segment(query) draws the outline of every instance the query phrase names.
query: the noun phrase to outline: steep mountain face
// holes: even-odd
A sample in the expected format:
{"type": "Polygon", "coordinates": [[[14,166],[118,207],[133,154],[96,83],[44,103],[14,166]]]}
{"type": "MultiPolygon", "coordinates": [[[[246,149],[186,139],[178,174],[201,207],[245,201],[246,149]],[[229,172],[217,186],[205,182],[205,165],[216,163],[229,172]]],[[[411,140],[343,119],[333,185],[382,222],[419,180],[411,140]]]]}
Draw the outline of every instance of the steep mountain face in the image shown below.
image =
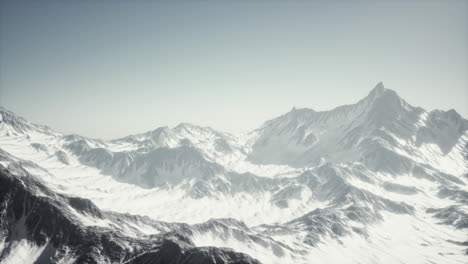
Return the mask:
{"type": "Polygon", "coordinates": [[[170,263],[176,259],[190,263],[255,263],[254,258],[264,263],[463,263],[467,261],[468,213],[468,121],[453,110],[428,112],[421,108],[412,106],[380,83],[366,97],[355,104],[342,106],[329,111],[317,112],[310,109],[297,109],[264,123],[261,127],[241,137],[185,123],[173,128],[163,127],[144,133],[108,141],[58,133],[44,126],[33,124],[0,107],[0,160],[5,188],[0,187],[3,200],[1,258],[7,263],[15,263],[23,249],[38,263],[53,263],[70,259],[70,263],[100,262],[119,263],[170,263]],[[60,228],[55,231],[43,219],[49,219],[60,228]]]}
{"type": "Polygon", "coordinates": [[[118,152],[112,152],[103,148],[93,148],[82,151],[76,151],[76,145],[74,143],[65,146],[73,153],[79,157],[79,161],[85,165],[98,168],[105,174],[113,175],[117,179],[121,181],[136,184],[146,188],[150,188],[165,184],[174,185],[190,179],[196,179],[202,177],[211,177],[218,173],[222,172],[223,168],[218,164],[205,160],[200,152],[193,148],[184,146],[173,148],[156,148],[143,153],[138,151],[118,152]]]}
{"type": "MultiPolygon", "coordinates": [[[[258,163],[273,163],[286,164],[297,167],[317,166],[326,163],[339,164],[360,163],[373,172],[388,173],[396,176],[406,174],[418,177],[422,177],[445,184],[450,182],[464,186],[463,177],[468,169],[466,160],[468,148],[468,122],[453,110],[445,111],[438,110],[427,112],[420,108],[411,106],[397,95],[394,91],[385,89],[380,82],[365,98],[353,105],[344,106],[325,112],[316,112],[310,109],[294,109],[289,113],[265,123],[257,132],[256,138],[252,142],[252,150],[247,158],[258,163]]],[[[387,184],[385,190],[394,190],[393,185],[387,184]]]]}
{"type": "Polygon", "coordinates": [[[60,135],[49,128],[49,127],[41,125],[29,123],[28,121],[21,117],[17,116],[11,112],[5,109],[0,106],[0,122],[1,130],[5,135],[10,136],[22,135],[30,133],[35,133],[49,135],[60,135]]]}
{"type": "MultiPolygon", "coordinates": [[[[362,161],[377,168],[386,164],[375,164],[392,158],[396,162],[421,155],[423,145],[434,145],[438,148],[434,155],[447,156],[453,149],[459,155],[460,149],[464,149],[467,141],[468,122],[453,110],[445,112],[441,111],[427,112],[420,108],[413,107],[400,98],[394,91],[385,89],[380,82],[370,93],[367,97],[355,104],[339,107],[330,111],[316,112],[310,109],[293,109],[289,113],[267,122],[257,132],[257,137],[252,145],[252,151],[249,155],[249,159],[256,163],[270,163],[285,164],[297,167],[317,165],[324,161],[338,162],[362,161]],[[381,156],[376,162],[374,156],[381,156]]],[[[466,169],[466,164],[462,159],[459,165],[466,169]]]]}
{"type": "Polygon", "coordinates": [[[1,236],[0,259],[2,263],[180,263],[233,263],[246,264],[259,262],[245,254],[235,252],[225,248],[203,247],[195,247],[193,243],[184,233],[193,232],[191,227],[185,227],[179,224],[155,223],[149,219],[145,224],[152,227],[159,234],[147,235],[137,229],[142,226],[133,218],[126,215],[104,212],[99,209],[89,200],[75,197],[70,197],[55,193],[32,176],[23,171],[24,176],[14,175],[7,169],[0,167],[0,230],[1,236]],[[163,231],[172,228],[172,232],[163,231]]]}

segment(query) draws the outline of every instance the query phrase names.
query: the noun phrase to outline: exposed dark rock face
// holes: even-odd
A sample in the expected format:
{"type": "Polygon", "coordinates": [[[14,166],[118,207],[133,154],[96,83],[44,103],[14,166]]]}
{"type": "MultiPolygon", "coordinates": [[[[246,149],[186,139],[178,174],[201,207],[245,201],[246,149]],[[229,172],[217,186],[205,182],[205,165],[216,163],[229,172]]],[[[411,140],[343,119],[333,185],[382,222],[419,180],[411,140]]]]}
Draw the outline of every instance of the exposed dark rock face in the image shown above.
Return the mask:
{"type": "Polygon", "coordinates": [[[159,247],[144,254],[138,256],[131,260],[132,263],[151,264],[206,264],[229,263],[247,264],[254,263],[261,263],[247,255],[242,253],[233,252],[232,250],[223,248],[203,247],[195,248],[189,239],[176,233],[170,233],[165,236],[159,247]]]}
{"type": "Polygon", "coordinates": [[[132,216],[102,211],[89,200],[75,197],[69,197],[55,193],[31,175],[22,176],[14,175],[0,165],[0,240],[6,243],[0,254],[0,262],[7,257],[12,249],[12,244],[25,239],[32,245],[44,248],[35,263],[57,263],[64,259],[72,259],[74,263],[157,263],[161,264],[170,263],[231,263],[248,264],[261,263],[243,253],[238,253],[226,248],[202,247],[196,247],[188,237],[176,232],[172,232],[148,236],[131,237],[117,229],[97,226],[88,226],[81,221],[79,217],[89,217],[105,220],[112,222],[118,219],[126,221],[131,220],[132,216]]]}
{"type": "Polygon", "coordinates": [[[406,263],[410,260],[423,263],[465,263],[468,223],[468,121],[454,111],[428,111],[410,105],[380,82],[366,97],[355,104],[342,106],[329,111],[293,108],[289,113],[264,123],[260,128],[240,137],[184,123],[173,128],[163,127],[144,133],[113,140],[102,140],[58,133],[44,126],[33,124],[0,107],[0,263],[17,264],[26,254],[39,264],[44,263],[259,263],[249,256],[216,246],[233,247],[269,264],[331,262],[342,250],[344,262],[363,263],[406,263]],[[118,212],[100,210],[91,200],[105,208],[118,212]],[[119,212],[143,214],[147,216],[133,215],[119,212]],[[391,234],[398,229],[402,235],[391,234]],[[348,260],[350,254],[359,256],[348,260]],[[181,222],[163,222],[156,219],[181,222]]]}

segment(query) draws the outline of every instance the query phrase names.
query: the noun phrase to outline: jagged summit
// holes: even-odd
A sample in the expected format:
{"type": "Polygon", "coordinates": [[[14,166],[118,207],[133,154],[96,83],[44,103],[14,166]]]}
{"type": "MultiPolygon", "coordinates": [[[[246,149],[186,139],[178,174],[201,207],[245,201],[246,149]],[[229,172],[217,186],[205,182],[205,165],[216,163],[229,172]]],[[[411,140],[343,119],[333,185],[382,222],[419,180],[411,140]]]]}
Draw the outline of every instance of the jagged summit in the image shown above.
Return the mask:
{"type": "Polygon", "coordinates": [[[406,102],[393,90],[384,87],[383,82],[379,82],[369,93],[366,97],[360,100],[356,105],[364,104],[368,104],[376,106],[391,107],[391,108],[398,107],[405,105],[405,106],[412,107],[406,102]]]}
{"type": "Polygon", "coordinates": [[[439,111],[427,112],[421,108],[412,106],[402,99],[395,91],[385,88],[382,82],[379,82],[368,95],[355,104],[340,106],[331,110],[316,112],[308,108],[296,109],[274,119],[265,122],[261,128],[257,130],[257,139],[253,145],[249,158],[252,162],[261,164],[278,163],[301,167],[307,164],[318,164],[325,154],[336,162],[368,159],[367,152],[374,152],[376,147],[380,148],[383,142],[395,148],[400,148],[393,137],[406,141],[410,145],[421,140],[436,143],[444,154],[450,152],[458,141],[467,131],[467,122],[453,111],[437,113],[439,111]],[[440,125],[449,128],[446,132],[440,131],[440,125]],[[441,118],[442,122],[434,121],[441,118]]]}
{"type": "MultiPolygon", "coordinates": [[[[401,99],[397,93],[391,89],[385,88],[383,82],[379,82],[368,94],[368,95],[357,102],[353,104],[340,106],[334,108],[330,110],[316,111],[311,108],[306,107],[304,108],[297,108],[294,106],[290,111],[283,115],[284,117],[306,119],[316,114],[324,116],[342,115],[347,112],[349,113],[352,112],[360,111],[366,107],[376,107],[387,108],[385,107],[397,108],[403,106],[412,107],[402,99],[401,99]]],[[[270,123],[268,120],[265,124],[270,123]]]]}
{"type": "Polygon", "coordinates": [[[378,82],[375,87],[370,91],[368,96],[373,97],[377,97],[384,93],[386,89],[382,81],[378,82]]]}
{"type": "Polygon", "coordinates": [[[466,259],[468,171],[468,122],[454,111],[430,111],[409,105],[393,91],[379,83],[367,96],[356,103],[318,112],[305,108],[294,108],[246,135],[238,137],[209,128],[183,123],[173,127],[164,127],[116,140],[95,140],[77,135],[51,135],[9,112],[0,124],[0,165],[19,175],[2,177],[0,168],[0,262],[10,263],[5,257],[17,258],[24,256],[36,263],[41,263],[54,252],[56,259],[68,263],[142,263],[151,262],[167,249],[167,261],[189,257],[186,263],[210,263],[197,258],[202,256],[220,263],[257,263],[244,255],[211,246],[232,248],[270,264],[324,262],[343,263],[343,256],[357,256],[360,263],[405,263],[412,261],[442,263],[464,263],[466,259]],[[19,178],[30,174],[42,179],[49,188],[35,188],[34,182],[19,178]],[[24,226],[29,236],[5,238],[5,234],[21,234],[24,226]],[[20,195],[23,190],[35,189],[38,195],[20,195]],[[413,248],[410,256],[406,248],[413,248]]]}
{"type": "Polygon", "coordinates": [[[270,124],[271,126],[272,121],[280,119],[288,119],[288,122],[293,122],[292,119],[301,120],[317,121],[319,120],[323,122],[324,120],[329,119],[335,120],[335,123],[344,118],[348,120],[354,116],[362,113],[366,111],[374,111],[378,108],[383,109],[406,107],[412,107],[402,99],[401,99],[395,91],[385,88],[382,82],[379,82],[369,93],[368,95],[357,102],[353,104],[340,106],[330,110],[316,111],[310,108],[299,108],[293,107],[290,111],[283,115],[274,119],[265,122],[264,125],[270,124]]]}

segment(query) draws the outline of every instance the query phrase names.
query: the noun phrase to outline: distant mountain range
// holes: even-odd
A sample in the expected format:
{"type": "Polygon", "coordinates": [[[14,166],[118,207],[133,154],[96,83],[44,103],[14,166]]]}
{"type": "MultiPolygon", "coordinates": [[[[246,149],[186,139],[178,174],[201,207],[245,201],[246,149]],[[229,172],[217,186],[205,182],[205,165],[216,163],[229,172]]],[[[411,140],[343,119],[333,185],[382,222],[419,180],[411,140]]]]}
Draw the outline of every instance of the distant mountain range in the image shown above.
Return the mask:
{"type": "Polygon", "coordinates": [[[183,123],[173,128],[163,127],[144,133],[113,140],[99,140],[76,135],[65,135],[45,126],[31,123],[0,106],[0,262],[9,263],[467,263],[468,254],[468,121],[454,111],[428,111],[411,105],[380,83],[367,96],[355,104],[341,106],[329,111],[317,112],[311,109],[296,109],[264,123],[261,127],[243,135],[234,135],[209,128],[183,123]]]}

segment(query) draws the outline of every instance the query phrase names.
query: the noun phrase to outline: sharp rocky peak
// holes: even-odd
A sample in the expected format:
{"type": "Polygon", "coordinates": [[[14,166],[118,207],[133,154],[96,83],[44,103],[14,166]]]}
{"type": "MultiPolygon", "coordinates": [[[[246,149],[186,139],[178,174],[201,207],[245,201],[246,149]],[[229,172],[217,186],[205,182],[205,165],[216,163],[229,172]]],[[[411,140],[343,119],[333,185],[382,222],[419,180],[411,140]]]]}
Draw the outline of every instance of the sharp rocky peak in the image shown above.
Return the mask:
{"type": "Polygon", "coordinates": [[[368,96],[369,97],[378,97],[380,96],[388,90],[384,85],[383,82],[379,82],[370,92],[368,96]]]}
{"type": "Polygon", "coordinates": [[[294,107],[287,113],[279,117],[266,122],[264,127],[280,122],[289,122],[287,123],[296,122],[303,123],[314,122],[318,121],[322,122],[325,120],[334,120],[334,122],[342,121],[346,120],[350,121],[364,111],[371,112],[398,112],[404,108],[411,108],[411,106],[401,99],[395,91],[386,88],[382,82],[379,82],[369,93],[367,96],[355,104],[339,106],[331,110],[321,111],[315,111],[309,108],[298,108],[294,107]]]}

